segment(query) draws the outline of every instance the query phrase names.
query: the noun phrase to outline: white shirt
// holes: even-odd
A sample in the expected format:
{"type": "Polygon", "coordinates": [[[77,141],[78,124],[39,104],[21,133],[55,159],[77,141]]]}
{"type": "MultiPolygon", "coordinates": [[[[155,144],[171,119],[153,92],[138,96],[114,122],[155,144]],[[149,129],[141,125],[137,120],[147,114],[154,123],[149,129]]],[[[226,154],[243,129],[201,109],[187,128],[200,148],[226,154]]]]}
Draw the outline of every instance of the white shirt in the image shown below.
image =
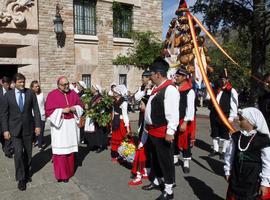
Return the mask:
{"type": "Polygon", "coordinates": [[[137,102],[141,101],[142,98],[146,95],[151,95],[152,89],[147,89],[146,93],[143,89],[141,92],[141,86],[137,92],[136,92],[134,96],[136,102],[137,100],[137,102]]]}
{"type": "Polygon", "coordinates": [[[126,127],[130,126],[129,125],[128,110],[128,105],[127,101],[123,101],[123,103],[119,106],[122,111],[122,114],[120,115],[120,119],[123,119],[125,126],[126,127]]]}
{"type": "Polygon", "coordinates": [[[123,119],[125,126],[126,127],[130,126],[129,125],[128,110],[128,105],[127,101],[124,101],[120,106],[120,107],[122,111],[122,115],[120,115],[120,119],[123,119]]]}
{"type": "MultiPolygon", "coordinates": [[[[233,121],[237,116],[238,100],[238,94],[234,88],[232,88],[231,91],[230,107],[230,108],[229,121],[233,121]]],[[[217,95],[216,99],[217,99],[218,104],[219,104],[221,97],[223,93],[222,89],[217,95]]]]}
{"type": "Polygon", "coordinates": [[[195,110],[195,93],[193,89],[192,89],[188,92],[187,97],[187,101],[186,114],[184,118],[184,121],[192,121],[194,120],[195,110]]]}
{"type": "Polygon", "coordinates": [[[2,86],[3,91],[3,95],[7,92],[5,88],[3,87],[2,86]]]}
{"type": "Polygon", "coordinates": [[[45,117],[45,109],[44,104],[45,106],[45,100],[44,95],[45,94],[41,93],[36,95],[38,103],[40,114],[42,122],[43,120],[44,122],[46,118],[45,117]]]}
{"type": "MultiPolygon", "coordinates": [[[[179,123],[179,107],[180,95],[178,91],[174,86],[170,85],[165,89],[164,105],[165,117],[167,121],[167,129],[166,134],[170,135],[174,135],[179,123]]],[[[145,113],[145,124],[150,125],[152,125],[151,112],[151,102],[156,95],[157,93],[153,94],[155,95],[151,95],[146,106],[145,113]]],[[[165,83],[166,79],[161,85],[160,86],[164,83],[165,83]]],[[[157,86],[153,87],[156,88],[156,87],[157,86]]]]}

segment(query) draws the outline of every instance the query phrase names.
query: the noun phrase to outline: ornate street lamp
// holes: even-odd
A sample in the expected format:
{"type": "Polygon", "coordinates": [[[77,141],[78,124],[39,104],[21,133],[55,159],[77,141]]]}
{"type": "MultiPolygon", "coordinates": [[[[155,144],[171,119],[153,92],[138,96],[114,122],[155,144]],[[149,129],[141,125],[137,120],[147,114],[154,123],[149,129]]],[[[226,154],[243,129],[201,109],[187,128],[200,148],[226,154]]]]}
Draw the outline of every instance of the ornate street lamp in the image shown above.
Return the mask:
{"type": "Polygon", "coordinates": [[[63,33],[63,22],[64,22],[61,17],[60,12],[60,7],[58,2],[56,5],[56,13],[54,21],[53,19],[54,25],[54,31],[56,34],[57,42],[58,46],[60,46],[61,40],[62,37],[61,37],[63,33]]]}

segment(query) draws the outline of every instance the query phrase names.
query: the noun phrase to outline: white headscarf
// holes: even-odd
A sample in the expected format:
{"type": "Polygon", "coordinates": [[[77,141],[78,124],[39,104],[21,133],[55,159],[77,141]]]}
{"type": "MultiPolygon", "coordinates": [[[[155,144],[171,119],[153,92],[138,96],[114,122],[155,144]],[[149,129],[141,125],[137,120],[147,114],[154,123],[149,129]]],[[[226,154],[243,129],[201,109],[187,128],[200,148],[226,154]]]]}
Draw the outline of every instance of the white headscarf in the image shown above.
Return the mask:
{"type": "Polygon", "coordinates": [[[87,87],[86,83],[83,81],[78,81],[79,85],[84,89],[88,88],[87,87]]]}
{"type": "Polygon", "coordinates": [[[102,92],[102,87],[100,85],[96,84],[92,84],[92,87],[96,90],[101,94],[102,92]]]}
{"type": "Polygon", "coordinates": [[[122,85],[118,85],[114,88],[114,92],[115,92],[121,95],[122,96],[126,96],[128,93],[128,91],[125,85],[121,84],[122,85]]]}
{"type": "Polygon", "coordinates": [[[263,134],[267,134],[270,138],[270,135],[268,127],[265,119],[261,111],[256,108],[252,107],[247,107],[249,108],[240,109],[238,110],[238,114],[249,121],[249,123],[256,127],[256,130],[261,133],[263,134]]]}

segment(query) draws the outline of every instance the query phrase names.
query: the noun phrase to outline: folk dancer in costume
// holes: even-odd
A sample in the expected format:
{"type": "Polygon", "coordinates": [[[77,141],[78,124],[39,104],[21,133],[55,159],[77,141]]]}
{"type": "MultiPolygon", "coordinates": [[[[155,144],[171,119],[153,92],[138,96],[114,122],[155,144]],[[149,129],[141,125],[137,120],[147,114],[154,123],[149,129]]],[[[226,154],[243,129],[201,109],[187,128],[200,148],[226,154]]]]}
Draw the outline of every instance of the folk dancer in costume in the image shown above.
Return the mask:
{"type": "MultiPolygon", "coordinates": [[[[102,152],[107,146],[107,132],[106,128],[101,126],[96,122],[94,122],[94,127],[93,131],[88,131],[85,133],[85,137],[87,141],[88,145],[91,150],[97,150],[94,152],[98,153],[102,152]]],[[[91,90],[93,95],[91,100],[90,103],[90,109],[95,109],[97,105],[98,106],[99,106],[101,101],[102,101],[102,87],[97,84],[92,84],[91,90]]]]}
{"type": "Polygon", "coordinates": [[[225,165],[224,167],[226,179],[229,182],[226,200],[238,200],[242,199],[249,200],[263,200],[270,199],[270,136],[269,129],[262,113],[256,108],[250,107],[238,111],[239,119],[240,131],[233,133],[231,137],[231,143],[225,155],[225,165]]]}
{"type": "Polygon", "coordinates": [[[51,128],[51,142],[53,158],[53,162],[55,178],[60,182],[68,182],[69,178],[74,175],[74,152],[78,152],[78,146],[80,134],[80,130],[77,124],[79,121],[79,119],[83,113],[82,105],[79,97],[75,91],[69,89],[69,83],[67,78],[63,76],[57,80],[57,84],[58,88],[50,92],[47,97],[45,104],[45,110],[47,118],[50,122],[51,128]]]}
{"type": "Polygon", "coordinates": [[[116,162],[119,156],[118,151],[118,149],[121,144],[121,143],[126,136],[130,133],[130,127],[127,108],[128,108],[128,104],[126,100],[125,102],[124,96],[127,92],[127,88],[123,85],[118,85],[114,88],[113,93],[115,100],[113,106],[112,123],[112,127],[111,148],[111,158],[112,162],[116,162]]]}
{"type": "Polygon", "coordinates": [[[140,103],[140,109],[138,125],[139,129],[138,128],[139,134],[139,143],[138,148],[136,151],[135,158],[131,172],[134,177],[134,179],[127,184],[131,185],[138,185],[142,184],[142,178],[147,179],[150,172],[151,163],[150,160],[149,150],[147,142],[147,138],[148,136],[146,132],[144,130],[144,121],[145,107],[152,91],[153,86],[151,81],[150,78],[151,73],[147,70],[145,70],[142,75],[142,84],[139,89],[135,94],[134,97],[135,97],[135,101],[140,103]]]}
{"type": "MultiPolygon", "coordinates": [[[[216,99],[222,110],[230,122],[232,123],[235,117],[237,117],[238,98],[238,95],[236,91],[228,80],[227,72],[225,69],[224,72],[219,75],[218,85],[218,89],[216,97],[216,99]]],[[[210,112],[211,137],[213,138],[213,148],[209,156],[212,157],[218,155],[218,153],[220,158],[220,159],[224,159],[224,157],[225,153],[230,141],[229,140],[229,130],[224,124],[221,120],[212,103],[209,104],[210,112]],[[219,148],[219,144],[223,141],[223,145],[222,152],[219,154],[219,148]]]]}
{"type": "Polygon", "coordinates": [[[179,129],[176,136],[175,145],[175,149],[174,162],[176,165],[179,161],[179,150],[181,149],[183,154],[184,164],[183,169],[184,173],[189,173],[190,171],[189,162],[191,159],[192,154],[191,151],[191,141],[192,133],[196,130],[192,130],[194,126],[191,124],[194,123],[195,113],[195,93],[193,89],[192,88],[192,84],[190,79],[189,78],[190,74],[187,70],[183,68],[179,68],[176,72],[175,77],[175,82],[177,86],[178,84],[178,89],[180,93],[179,114],[179,129]]]}
{"type": "Polygon", "coordinates": [[[173,152],[174,150],[173,145],[174,135],[177,129],[179,122],[179,100],[180,96],[178,90],[172,85],[172,81],[167,79],[167,72],[169,68],[168,63],[161,58],[158,58],[150,67],[152,81],[155,85],[152,92],[145,109],[145,125],[148,132],[148,138],[151,151],[152,159],[151,173],[153,173],[155,178],[150,184],[142,187],[145,190],[162,189],[161,178],[164,176],[165,188],[161,195],[156,199],[161,200],[173,199],[174,194],[172,189],[175,178],[175,170],[173,160],[173,152]]]}
{"type": "MultiPolygon", "coordinates": [[[[79,81],[76,83],[76,87],[78,91],[78,93],[77,93],[80,98],[81,102],[86,94],[85,93],[85,92],[87,88],[87,86],[85,82],[83,81],[79,81]]],[[[83,144],[85,143],[85,139],[84,124],[82,121],[85,121],[84,113],[81,118],[79,123],[80,131],[80,143],[83,144]]]]}

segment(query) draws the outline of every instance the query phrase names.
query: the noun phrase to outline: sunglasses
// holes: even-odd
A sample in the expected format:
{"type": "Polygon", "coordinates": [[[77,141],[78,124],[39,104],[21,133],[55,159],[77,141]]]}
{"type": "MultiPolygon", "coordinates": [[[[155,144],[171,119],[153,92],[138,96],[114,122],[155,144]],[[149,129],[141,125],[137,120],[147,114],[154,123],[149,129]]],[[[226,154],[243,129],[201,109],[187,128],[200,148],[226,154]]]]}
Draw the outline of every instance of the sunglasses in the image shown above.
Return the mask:
{"type": "Polygon", "coordinates": [[[69,81],[68,83],[58,84],[61,86],[65,86],[65,87],[69,85],[69,81]]]}

